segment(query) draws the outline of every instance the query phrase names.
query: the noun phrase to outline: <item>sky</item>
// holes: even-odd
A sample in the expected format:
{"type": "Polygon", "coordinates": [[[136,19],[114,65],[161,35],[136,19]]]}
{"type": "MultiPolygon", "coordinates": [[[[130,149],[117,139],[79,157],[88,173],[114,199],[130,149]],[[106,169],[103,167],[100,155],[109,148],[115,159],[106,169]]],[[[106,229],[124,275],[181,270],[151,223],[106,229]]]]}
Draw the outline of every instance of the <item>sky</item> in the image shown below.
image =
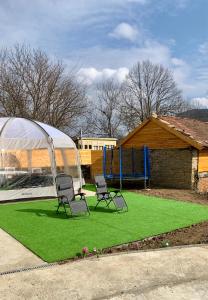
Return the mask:
{"type": "Polygon", "coordinates": [[[202,104],[208,107],[208,0],[84,0],[0,0],[0,47],[11,47],[17,43],[23,43],[43,50],[52,58],[62,59],[68,70],[76,69],[79,80],[85,82],[89,87],[93,87],[100,80],[113,77],[122,82],[134,64],[140,61],[148,59],[155,63],[161,63],[166,67],[170,68],[178,85],[186,99],[196,99],[202,104]]]}

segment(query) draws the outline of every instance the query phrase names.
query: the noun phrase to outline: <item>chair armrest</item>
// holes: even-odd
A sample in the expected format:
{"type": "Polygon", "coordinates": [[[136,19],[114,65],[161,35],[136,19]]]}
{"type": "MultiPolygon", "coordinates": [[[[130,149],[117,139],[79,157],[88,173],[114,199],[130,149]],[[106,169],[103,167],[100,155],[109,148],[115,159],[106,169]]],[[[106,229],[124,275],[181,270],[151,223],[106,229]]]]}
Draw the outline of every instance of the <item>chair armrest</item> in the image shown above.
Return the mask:
{"type": "Polygon", "coordinates": [[[104,192],[96,192],[97,195],[104,195],[108,194],[109,196],[110,192],[108,191],[104,192]]]}
{"type": "Polygon", "coordinates": [[[80,196],[78,195],[82,196],[85,196],[87,194],[82,192],[81,192],[76,194],[74,195],[76,196],[80,196]]]}
{"type": "Polygon", "coordinates": [[[120,190],[112,190],[111,192],[116,194],[120,193],[120,190]]]}

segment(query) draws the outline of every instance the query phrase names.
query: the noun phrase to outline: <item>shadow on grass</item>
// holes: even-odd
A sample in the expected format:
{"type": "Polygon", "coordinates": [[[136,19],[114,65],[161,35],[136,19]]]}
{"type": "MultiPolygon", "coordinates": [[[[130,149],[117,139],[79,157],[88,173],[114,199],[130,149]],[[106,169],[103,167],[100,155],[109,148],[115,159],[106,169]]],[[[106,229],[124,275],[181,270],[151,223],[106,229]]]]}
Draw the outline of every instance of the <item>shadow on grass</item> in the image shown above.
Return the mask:
{"type": "Polygon", "coordinates": [[[66,216],[66,213],[64,211],[60,211],[57,213],[56,214],[56,210],[52,211],[50,210],[36,209],[20,209],[15,211],[23,213],[29,213],[34,214],[39,217],[43,218],[46,217],[58,219],[66,219],[77,220],[82,219],[86,217],[87,218],[88,216],[83,214],[83,215],[74,215],[72,216],[68,211],[66,216]]]}
{"type": "Polygon", "coordinates": [[[92,211],[96,213],[112,213],[117,211],[118,210],[114,209],[104,206],[106,207],[102,206],[98,206],[95,210],[95,206],[91,206],[93,205],[89,206],[88,206],[91,212],[92,211]]]}
{"type": "MultiPolygon", "coordinates": [[[[53,212],[53,210],[29,208],[25,209],[17,209],[16,211],[21,213],[25,213],[34,214],[39,217],[46,217],[58,219],[79,219],[85,217],[85,216],[88,217],[87,215],[82,214],[78,215],[74,215],[72,216],[68,210],[67,212],[67,216],[66,213],[63,211],[58,211],[60,212],[56,213],[56,207],[53,212]]],[[[98,206],[95,210],[95,206],[90,205],[89,208],[90,212],[97,213],[113,213],[117,211],[114,209],[101,206],[100,207],[98,206]]]]}
{"type": "Polygon", "coordinates": [[[37,215],[39,217],[47,217],[61,219],[59,218],[63,219],[67,219],[72,216],[69,215],[66,215],[64,211],[62,213],[62,211],[58,213],[56,213],[56,210],[52,211],[53,210],[37,209],[31,209],[27,208],[29,209],[21,209],[15,210],[22,213],[29,213],[37,215]]]}
{"type": "Polygon", "coordinates": [[[56,214],[56,210],[52,211],[51,210],[35,209],[18,209],[20,210],[15,210],[22,213],[29,213],[34,214],[39,217],[46,217],[58,219],[69,219],[73,220],[86,219],[84,218],[88,219],[89,216],[85,214],[75,215],[71,215],[70,212],[67,211],[67,216],[66,213],[64,211],[60,211],[57,213],[56,214]]]}

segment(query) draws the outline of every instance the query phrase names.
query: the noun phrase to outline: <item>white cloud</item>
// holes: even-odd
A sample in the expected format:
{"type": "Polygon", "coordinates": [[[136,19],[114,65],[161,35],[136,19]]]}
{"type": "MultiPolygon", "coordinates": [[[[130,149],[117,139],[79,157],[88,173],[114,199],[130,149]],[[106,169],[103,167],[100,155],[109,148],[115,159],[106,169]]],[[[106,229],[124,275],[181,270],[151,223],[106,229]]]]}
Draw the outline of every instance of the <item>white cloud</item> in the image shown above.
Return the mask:
{"type": "Polygon", "coordinates": [[[191,67],[183,60],[176,57],[172,57],[170,48],[165,45],[152,41],[147,41],[143,47],[133,47],[126,49],[119,49],[96,47],[85,49],[79,56],[87,58],[87,63],[78,71],[79,80],[83,81],[89,85],[93,84],[104,78],[108,78],[113,77],[120,82],[125,79],[125,77],[132,66],[139,61],[150,60],[154,63],[159,63],[171,69],[177,84],[184,91],[186,96],[196,94],[199,90],[203,91],[202,86],[197,86],[196,83],[190,83],[190,77],[192,73],[191,67]],[[122,64],[123,68],[120,67],[122,64]]]}
{"type": "Polygon", "coordinates": [[[171,60],[172,64],[175,66],[184,66],[185,64],[185,62],[181,59],[180,59],[173,57],[171,60]]]}
{"type": "Polygon", "coordinates": [[[128,68],[122,68],[114,69],[106,68],[99,70],[93,67],[89,67],[91,68],[81,68],[78,72],[78,80],[86,84],[87,85],[91,85],[100,81],[107,79],[113,78],[120,83],[124,80],[129,71],[128,68]]]}
{"type": "Polygon", "coordinates": [[[103,68],[117,69],[121,67],[131,68],[133,65],[139,61],[146,60],[150,60],[154,63],[160,63],[168,67],[172,65],[171,60],[171,53],[169,48],[165,45],[158,43],[154,41],[147,41],[144,46],[138,47],[119,48],[115,48],[103,47],[99,46],[82,49],[78,51],[70,53],[70,56],[68,56],[68,65],[70,62],[73,66],[73,62],[79,61],[82,68],[86,68],[93,67],[97,69],[105,69],[103,68]]]}
{"type": "Polygon", "coordinates": [[[88,30],[97,28],[99,33],[99,28],[109,28],[115,16],[120,19],[126,15],[126,11],[132,6],[137,5],[143,5],[149,0],[107,0],[103,1],[91,0],[86,1],[80,0],[73,1],[65,0],[38,0],[34,1],[22,0],[8,0],[6,1],[0,1],[0,34],[1,38],[0,42],[0,46],[10,46],[17,42],[20,43],[24,42],[36,47],[41,47],[49,51],[57,52],[63,50],[64,48],[63,42],[67,34],[67,41],[70,46],[70,39],[74,40],[77,32],[83,28],[88,28],[88,30]]]}
{"type": "MultiPolygon", "coordinates": [[[[172,70],[174,78],[178,86],[183,92],[185,97],[189,99],[192,98],[202,96],[207,92],[207,79],[199,80],[198,79],[195,73],[196,69],[195,65],[189,63],[182,59],[172,55],[170,47],[152,40],[148,40],[143,46],[124,48],[116,48],[94,47],[81,50],[79,54],[80,63],[83,63],[79,73],[79,78],[84,81],[89,85],[96,83],[103,78],[114,77],[121,82],[125,77],[131,67],[137,62],[149,59],[154,63],[159,63],[172,70]]],[[[68,63],[73,62],[75,57],[73,53],[72,56],[68,63]]],[[[203,74],[200,69],[200,74],[203,74]]]]}
{"type": "Polygon", "coordinates": [[[208,108],[208,97],[195,97],[197,98],[193,98],[192,101],[196,103],[197,105],[197,103],[201,105],[206,108],[208,108]]]}
{"type": "Polygon", "coordinates": [[[138,38],[139,33],[137,28],[136,27],[124,22],[119,24],[118,24],[110,34],[109,32],[109,36],[110,36],[117,39],[125,39],[129,40],[133,42],[134,41],[138,38]]]}
{"type": "Polygon", "coordinates": [[[189,83],[189,81],[188,79],[191,73],[191,69],[189,65],[183,60],[175,57],[172,57],[170,60],[170,64],[169,69],[170,67],[173,71],[174,78],[179,87],[179,88],[188,93],[193,90],[193,85],[189,83]]]}
{"type": "Polygon", "coordinates": [[[199,52],[204,55],[207,55],[208,53],[208,42],[204,42],[206,43],[201,43],[203,44],[199,45],[199,52]]]}
{"type": "Polygon", "coordinates": [[[17,42],[21,43],[24,42],[29,44],[33,47],[40,47],[50,55],[62,59],[68,64],[69,68],[78,65],[79,75],[82,80],[87,80],[89,85],[103,78],[108,78],[114,76],[121,82],[129,70],[136,62],[148,59],[155,63],[160,63],[172,70],[175,78],[180,88],[184,89],[185,96],[192,98],[205,95],[208,84],[208,72],[206,56],[208,53],[208,42],[201,44],[198,49],[198,57],[189,62],[183,61],[181,58],[172,56],[171,49],[177,41],[173,39],[166,40],[166,44],[159,43],[154,40],[149,40],[147,36],[151,36],[152,33],[136,27],[136,24],[143,24],[142,16],[154,17],[155,9],[161,10],[165,13],[175,12],[177,8],[184,8],[192,1],[188,0],[162,0],[158,1],[148,0],[107,0],[103,1],[91,0],[86,1],[80,0],[75,1],[63,0],[38,0],[34,1],[20,0],[9,0],[5,1],[0,1],[0,46],[10,46],[17,42]],[[112,29],[111,36],[118,39],[124,39],[134,42],[138,40],[136,44],[130,44],[131,47],[120,47],[120,43],[115,43],[112,49],[108,44],[110,39],[106,39],[106,34],[112,29]],[[113,30],[114,24],[119,25],[113,30]],[[119,23],[124,19],[126,23],[119,23]],[[138,10],[138,5],[143,8],[138,10]]]}

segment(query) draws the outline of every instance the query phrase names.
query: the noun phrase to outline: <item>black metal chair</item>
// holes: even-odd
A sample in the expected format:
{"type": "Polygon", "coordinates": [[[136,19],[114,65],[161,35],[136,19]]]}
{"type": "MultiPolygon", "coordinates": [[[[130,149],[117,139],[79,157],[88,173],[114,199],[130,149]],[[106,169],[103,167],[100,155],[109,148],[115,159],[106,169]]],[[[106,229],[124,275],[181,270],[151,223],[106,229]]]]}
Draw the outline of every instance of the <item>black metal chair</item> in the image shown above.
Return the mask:
{"type": "Polygon", "coordinates": [[[107,205],[105,206],[109,207],[110,203],[113,202],[115,206],[117,211],[121,211],[124,210],[128,211],[128,207],[126,202],[120,190],[114,190],[110,191],[108,190],[106,181],[103,175],[95,175],[95,185],[96,189],[97,203],[95,207],[95,210],[101,201],[102,202],[105,201],[107,205]]]}
{"type": "Polygon", "coordinates": [[[58,213],[60,207],[63,206],[66,214],[67,214],[66,207],[66,205],[69,205],[71,215],[77,215],[83,213],[87,214],[86,213],[90,214],[90,212],[86,201],[85,194],[83,193],[79,193],[75,194],[74,192],[73,181],[72,177],[70,175],[62,174],[58,174],[56,178],[56,182],[58,201],[58,207],[56,213],[58,213]],[[77,196],[81,197],[78,199],[76,199],[76,195],[77,196]]]}

